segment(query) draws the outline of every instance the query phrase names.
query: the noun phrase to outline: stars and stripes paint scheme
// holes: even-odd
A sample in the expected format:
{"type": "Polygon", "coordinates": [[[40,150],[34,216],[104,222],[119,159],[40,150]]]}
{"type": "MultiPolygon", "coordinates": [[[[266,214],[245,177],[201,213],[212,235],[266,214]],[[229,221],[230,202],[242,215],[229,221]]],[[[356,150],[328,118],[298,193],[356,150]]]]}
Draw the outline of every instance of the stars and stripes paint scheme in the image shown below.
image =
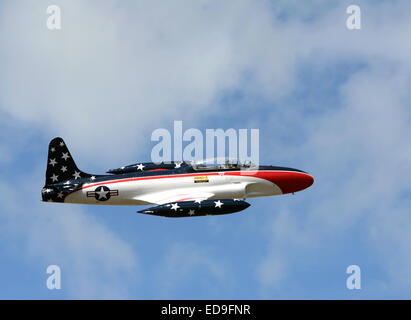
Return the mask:
{"type": "Polygon", "coordinates": [[[52,202],[107,205],[157,205],[138,212],[149,214],[170,217],[188,217],[204,215],[212,215],[232,213],[243,210],[250,205],[243,200],[248,198],[278,195],[297,192],[307,188],[313,184],[313,177],[304,171],[291,168],[271,166],[257,166],[250,164],[227,163],[222,165],[206,166],[183,161],[157,164],[146,162],[109,170],[107,174],[101,175],[84,173],[77,167],[65,143],[62,138],[54,138],[49,145],[45,185],[42,190],[42,201],[52,202]]]}

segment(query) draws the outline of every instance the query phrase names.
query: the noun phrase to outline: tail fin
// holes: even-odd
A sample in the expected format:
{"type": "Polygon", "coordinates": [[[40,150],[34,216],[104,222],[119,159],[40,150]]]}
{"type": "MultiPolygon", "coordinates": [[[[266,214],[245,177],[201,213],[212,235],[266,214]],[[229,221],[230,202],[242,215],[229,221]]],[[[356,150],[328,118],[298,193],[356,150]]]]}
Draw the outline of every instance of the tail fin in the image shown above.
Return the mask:
{"type": "Polygon", "coordinates": [[[65,143],[62,138],[58,137],[51,140],[49,145],[47,165],[46,178],[46,186],[70,180],[75,180],[83,178],[90,178],[92,175],[85,173],[78,169],[65,143]]]}

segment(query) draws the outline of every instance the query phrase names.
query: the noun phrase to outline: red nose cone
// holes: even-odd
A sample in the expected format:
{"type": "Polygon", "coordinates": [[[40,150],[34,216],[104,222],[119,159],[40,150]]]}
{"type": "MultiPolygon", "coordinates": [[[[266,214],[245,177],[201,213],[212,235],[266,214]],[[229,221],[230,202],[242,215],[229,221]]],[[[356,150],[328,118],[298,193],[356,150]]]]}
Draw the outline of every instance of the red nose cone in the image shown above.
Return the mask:
{"type": "Polygon", "coordinates": [[[307,188],[311,186],[314,182],[314,180],[312,176],[308,174],[302,173],[297,176],[295,184],[296,191],[299,191],[307,188]]]}
{"type": "MultiPolygon", "coordinates": [[[[309,187],[313,184],[314,180],[312,176],[306,173],[298,171],[291,171],[283,170],[285,171],[267,170],[262,170],[260,171],[254,171],[250,172],[246,171],[242,172],[241,175],[246,175],[267,180],[273,183],[280,188],[283,194],[292,193],[303,190],[309,187]]],[[[228,176],[233,175],[237,175],[237,173],[232,173],[228,172],[224,174],[228,176]]]]}
{"type": "Polygon", "coordinates": [[[314,180],[312,176],[308,174],[301,172],[278,172],[271,175],[269,180],[276,184],[281,190],[283,194],[292,193],[303,190],[309,187],[313,184],[314,180]]]}

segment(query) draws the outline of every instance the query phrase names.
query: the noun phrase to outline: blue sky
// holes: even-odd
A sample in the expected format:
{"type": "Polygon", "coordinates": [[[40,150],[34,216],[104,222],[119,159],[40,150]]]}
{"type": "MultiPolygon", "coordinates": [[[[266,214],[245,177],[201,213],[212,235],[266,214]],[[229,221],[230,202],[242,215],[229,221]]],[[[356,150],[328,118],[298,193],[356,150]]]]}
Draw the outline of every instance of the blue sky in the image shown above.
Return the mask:
{"type": "Polygon", "coordinates": [[[0,259],[0,298],[34,299],[109,298],[160,299],[352,299],[410,299],[411,270],[410,161],[411,118],[410,103],[411,48],[409,12],[411,8],[409,1],[169,1],[52,1],[62,9],[62,30],[50,31],[46,27],[48,1],[3,1],[0,5],[0,259]],[[260,163],[289,166],[308,171],[316,178],[313,187],[294,195],[249,200],[251,208],[233,215],[174,220],[136,214],[138,207],[100,207],[41,203],[39,194],[44,181],[48,143],[54,136],[63,136],[80,169],[95,174],[127,164],[150,160],[152,131],[159,128],[171,129],[175,120],[183,120],[183,129],[256,128],[260,130],[260,163]],[[346,27],[346,7],[353,3],[361,6],[362,30],[349,31],[346,27]],[[46,286],[46,267],[52,264],[60,265],[62,273],[62,289],[50,291],[46,286]],[[362,290],[346,289],[346,267],[359,264],[362,274],[362,290]]]}

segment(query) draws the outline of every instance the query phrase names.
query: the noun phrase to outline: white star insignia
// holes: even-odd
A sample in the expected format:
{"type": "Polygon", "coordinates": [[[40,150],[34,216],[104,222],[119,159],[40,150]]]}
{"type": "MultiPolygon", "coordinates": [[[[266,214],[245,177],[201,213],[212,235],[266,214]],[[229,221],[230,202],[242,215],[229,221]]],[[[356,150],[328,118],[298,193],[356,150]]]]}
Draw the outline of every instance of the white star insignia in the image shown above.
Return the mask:
{"type": "Polygon", "coordinates": [[[139,170],[143,171],[143,168],[146,167],[142,164],[138,164],[140,165],[137,165],[137,170],[139,170]]]}
{"type": "Polygon", "coordinates": [[[67,153],[62,153],[62,157],[65,161],[71,156],[68,155],[68,151],[67,153]]]}
{"type": "Polygon", "coordinates": [[[58,198],[63,198],[63,193],[61,192],[59,193],[58,194],[58,198]]]}
{"type": "Polygon", "coordinates": [[[107,194],[111,191],[104,191],[104,190],[102,187],[100,191],[96,191],[96,192],[99,196],[98,200],[99,198],[99,200],[104,198],[107,199],[107,194]]]}
{"type": "Polygon", "coordinates": [[[171,209],[177,211],[178,208],[180,208],[178,205],[178,203],[175,203],[171,205],[171,209]]]}
{"type": "Polygon", "coordinates": [[[63,145],[64,147],[64,143],[61,141],[59,145],[62,147],[63,145]]]}
{"type": "Polygon", "coordinates": [[[57,163],[55,159],[54,157],[54,159],[50,159],[50,161],[49,165],[52,165],[54,167],[57,163]]]}
{"type": "Polygon", "coordinates": [[[51,152],[55,152],[55,148],[53,146],[50,150],[51,152]]]}
{"type": "Polygon", "coordinates": [[[75,179],[80,179],[81,178],[80,173],[80,172],[75,171],[75,174],[74,172],[73,176],[75,179]]]}
{"type": "Polygon", "coordinates": [[[91,180],[95,180],[97,178],[95,176],[91,176],[90,178],[91,180]]]}
{"type": "Polygon", "coordinates": [[[200,204],[202,204],[200,203],[204,200],[198,199],[193,202],[200,204]]]}
{"type": "Polygon", "coordinates": [[[195,214],[195,210],[191,210],[193,209],[189,210],[188,214],[191,216],[195,214]]]}
{"type": "Polygon", "coordinates": [[[62,172],[66,172],[67,171],[67,167],[66,166],[62,166],[61,170],[62,172]]]}
{"type": "Polygon", "coordinates": [[[42,190],[42,194],[51,192],[53,190],[48,188],[43,188],[42,190]]]}
{"type": "Polygon", "coordinates": [[[218,208],[222,208],[220,207],[224,204],[219,200],[218,201],[214,201],[216,209],[218,206],[218,208]]]}
{"type": "Polygon", "coordinates": [[[175,164],[175,167],[176,169],[181,167],[182,162],[179,162],[175,164]]]}
{"type": "Polygon", "coordinates": [[[58,179],[58,175],[53,174],[51,177],[51,178],[53,182],[58,181],[57,177],[58,179]]]}

